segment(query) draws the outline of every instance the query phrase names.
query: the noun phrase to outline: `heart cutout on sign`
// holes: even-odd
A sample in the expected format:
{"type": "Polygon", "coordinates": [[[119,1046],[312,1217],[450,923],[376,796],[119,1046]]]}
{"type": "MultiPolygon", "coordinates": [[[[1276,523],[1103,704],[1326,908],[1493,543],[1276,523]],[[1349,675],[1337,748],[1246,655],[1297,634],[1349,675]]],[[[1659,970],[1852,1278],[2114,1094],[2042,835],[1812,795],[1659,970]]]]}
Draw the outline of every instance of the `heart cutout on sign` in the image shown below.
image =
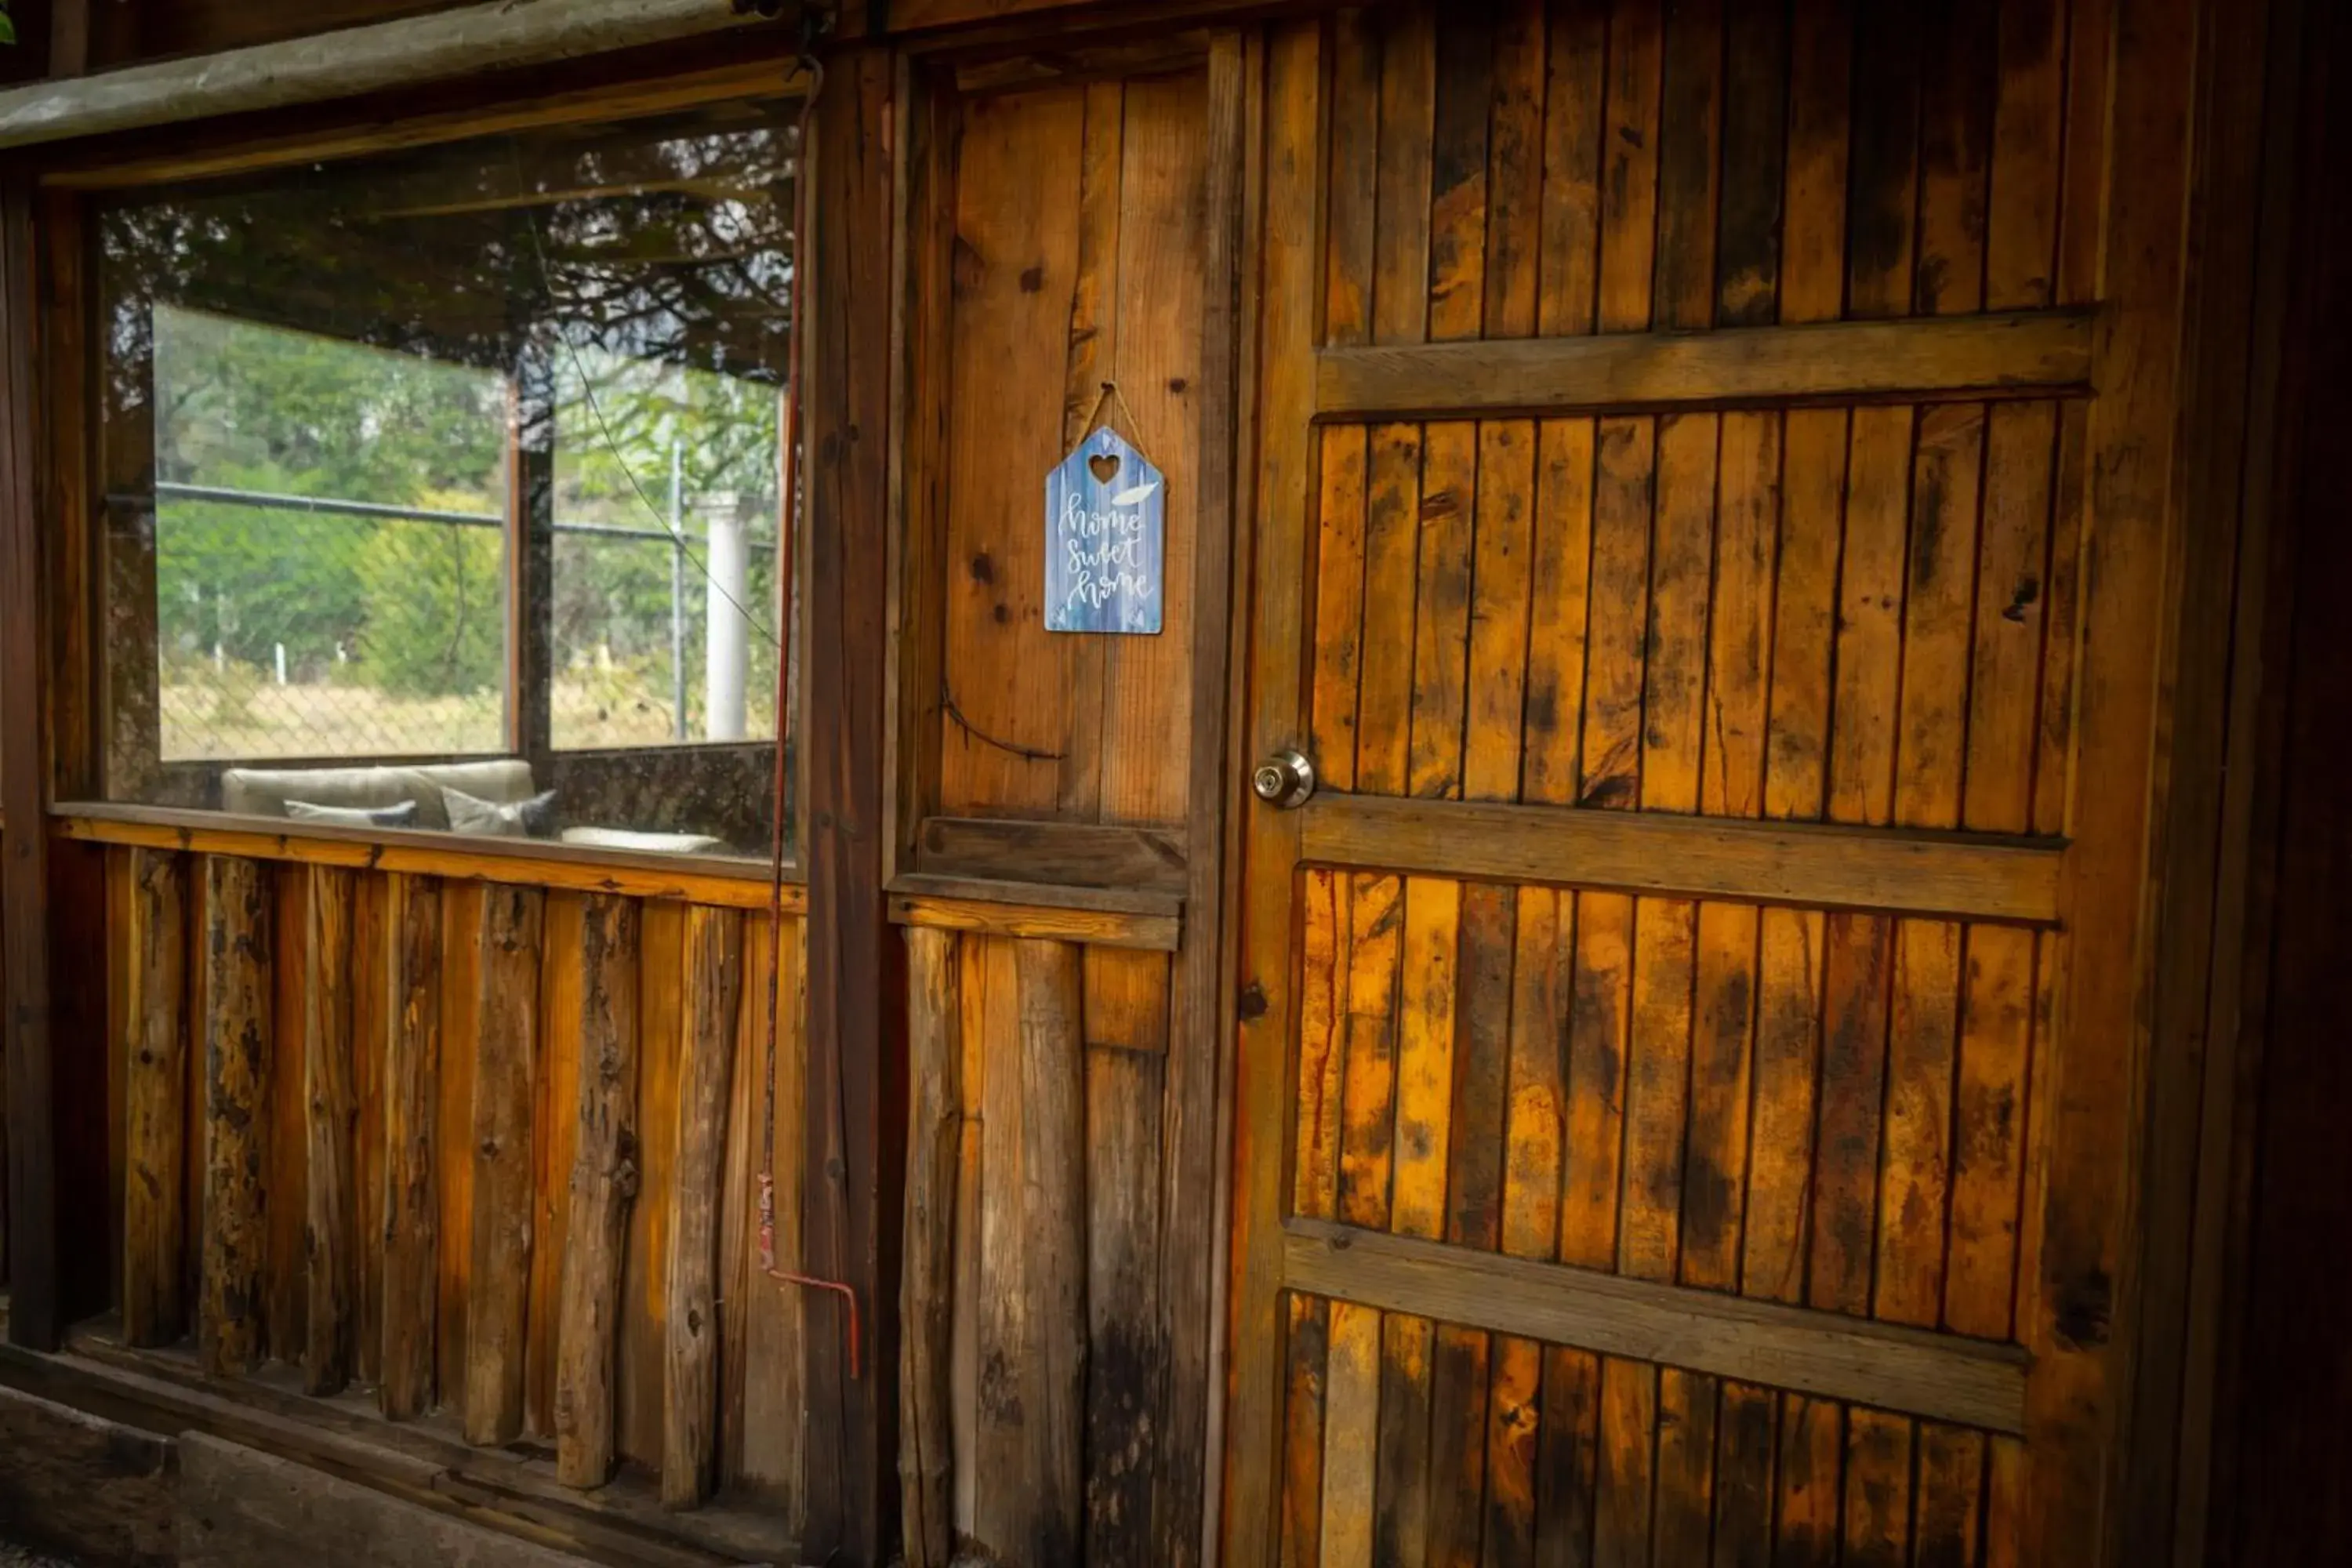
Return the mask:
{"type": "Polygon", "coordinates": [[[1098,454],[1088,458],[1088,468],[1098,483],[1108,485],[1119,471],[1121,465],[1119,458],[1113,454],[1098,454]]]}

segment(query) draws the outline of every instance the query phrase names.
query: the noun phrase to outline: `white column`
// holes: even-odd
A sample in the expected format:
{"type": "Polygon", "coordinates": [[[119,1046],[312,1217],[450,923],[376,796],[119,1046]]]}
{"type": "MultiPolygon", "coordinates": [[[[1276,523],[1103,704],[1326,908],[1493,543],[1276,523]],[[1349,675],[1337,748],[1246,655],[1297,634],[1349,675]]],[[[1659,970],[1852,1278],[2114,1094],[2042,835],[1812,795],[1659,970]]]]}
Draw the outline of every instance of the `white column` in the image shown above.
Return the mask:
{"type": "Polygon", "coordinates": [[[706,740],[716,742],[742,740],[745,734],[749,626],[739,606],[747,604],[749,554],[746,524],[732,507],[716,507],[708,514],[706,631],[706,740]]]}

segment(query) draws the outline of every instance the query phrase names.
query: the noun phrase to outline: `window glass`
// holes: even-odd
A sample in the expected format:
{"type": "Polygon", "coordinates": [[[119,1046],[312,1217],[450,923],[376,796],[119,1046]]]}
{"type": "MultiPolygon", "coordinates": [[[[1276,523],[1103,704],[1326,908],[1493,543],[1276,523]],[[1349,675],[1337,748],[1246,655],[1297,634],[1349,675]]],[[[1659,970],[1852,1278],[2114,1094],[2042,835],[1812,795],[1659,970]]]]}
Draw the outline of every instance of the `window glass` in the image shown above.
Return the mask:
{"type": "Polygon", "coordinates": [[[153,313],[153,372],[157,392],[155,547],[161,761],[295,758],[372,752],[395,755],[499,752],[506,731],[505,383],[494,374],[162,305],[153,313]]]}
{"type": "Polygon", "coordinates": [[[101,208],[95,226],[104,362],[96,459],[106,496],[108,794],[116,799],[360,826],[523,835],[649,853],[766,854],[773,830],[780,693],[788,689],[794,609],[783,403],[793,278],[793,109],[771,101],[619,126],[565,128],[143,193],[101,208]]]}

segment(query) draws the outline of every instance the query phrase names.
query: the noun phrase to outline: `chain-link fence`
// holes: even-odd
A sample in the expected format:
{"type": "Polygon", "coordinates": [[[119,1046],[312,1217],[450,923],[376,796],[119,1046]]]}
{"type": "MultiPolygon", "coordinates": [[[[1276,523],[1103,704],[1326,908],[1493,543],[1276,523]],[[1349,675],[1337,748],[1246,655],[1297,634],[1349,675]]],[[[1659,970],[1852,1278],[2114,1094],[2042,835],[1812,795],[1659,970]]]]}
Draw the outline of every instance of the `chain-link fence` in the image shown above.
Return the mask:
{"type": "MultiPolygon", "coordinates": [[[[507,750],[510,574],[506,518],[495,513],[168,483],[157,486],[156,550],[161,748],[165,762],[449,755],[507,750]]],[[[775,520],[727,496],[677,496],[672,530],[561,520],[553,525],[551,647],[544,665],[554,744],[568,749],[773,738],[775,520]]]]}

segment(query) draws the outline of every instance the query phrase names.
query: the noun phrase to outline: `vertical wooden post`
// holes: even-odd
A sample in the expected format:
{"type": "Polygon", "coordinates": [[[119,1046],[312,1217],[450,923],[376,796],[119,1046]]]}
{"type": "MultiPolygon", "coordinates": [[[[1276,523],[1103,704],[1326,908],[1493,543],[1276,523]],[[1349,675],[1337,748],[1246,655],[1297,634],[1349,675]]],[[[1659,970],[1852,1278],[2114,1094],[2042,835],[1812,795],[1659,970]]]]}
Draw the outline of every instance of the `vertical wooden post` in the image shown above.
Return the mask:
{"type": "Polygon", "coordinates": [[[522,1433],[527,1356],[527,1316],[535,1194],[532,1140],[540,959],[544,895],[536,889],[495,885],[485,889],[480,941],[478,1021],[471,1122],[473,1164],[470,1290],[466,1323],[464,1426],[467,1441],[486,1445],[509,1443],[522,1433]]]}
{"type": "Polygon", "coordinates": [[[273,1010],[269,974],[273,903],[264,868],[251,860],[217,855],[205,859],[206,996],[205,1080],[206,1124],[200,1347],[205,1370],[215,1376],[249,1372],[261,1361],[266,1226],[267,1104],[272,1054],[273,1010]]]}
{"type": "Polygon", "coordinates": [[[1019,1081],[1023,1101],[1021,1220],[1028,1239],[1028,1408],[1024,1424],[1027,1450],[1026,1485],[1034,1528],[1034,1562],[1076,1562],[1083,1555],[1084,1435],[1088,1345],[1085,1083],[1081,950],[1075,943],[1024,941],[1017,955],[1020,1053],[1019,1081]]]}
{"type": "Polygon", "coordinates": [[[577,1150],[571,1178],[571,1226],[565,1253],[560,1317],[555,1417],[558,1479],[577,1489],[601,1486],[610,1478],[615,1449],[615,1378],[624,1241],[638,1180],[636,1116],[638,906],[627,899],[601,894],[590,900],[583,913],[583,980],[577,1150]]]}
{"type": "Polygon", "coordinates": [[[384,1127],[383,1243],[380,1409],[390,1419],[411,1419],[429,1408],[435,1397],[439,1198],[436,1177],[440,1031],[440,901],[438,883],[429,879],[394,877],[383,937],[389,950],[382,968],[387,993],[382,1011],[387,1021],[383,1079],[384,1127]]]}
{"type": "Polygon", "coordinates": [[[1150,1535],[1162,1562],[1213,1562],[1222,1501],[1226,1211],[1230,1205],[1232,1071],[1238,960],[1237,922],[1231,919],[1240,858],[1235,819],[1227,810],[1237,786],[1244,703],[1234,682],[1247,629],[1234,616],[1234,551],[1244,536],[1237,507],[1244,192],[1249,179],[1244,126],[1249,89],[1242,33],[1213,35],[1207,66],[1205,249],[1202,316],[1201,486],[1194,562],[1194,640],[1191,661],[1193,721],[1187,794],[1185,936],[1176,966],[1160,1120],[1163,1239],[1157,1305],[1169,1361],[1160,1452],[1163,1459],[1150,1535]]]}
{"type": "Polygon", "coordinates": [[[980,1365],[974,1454],[982,1477],[971,1527],[976,1538],[1011,1562],[1077,1563],[1083,1552],[1085,1389],[1088,1349],[1085,1091],[1080,948],[1059,941],[990,939],[982,1045],[983,1183],[978,1205],[984,1283],[976,1304],[980,1365]]]}
{"type": "Polygon", "coordinates": [[[304,1366],[306,1393],[322,1395],[340,1392],[350,1381],[354,1348],[354,1300],[357,1250],[353,1151],[357,1109],[352,1066],[352,872],[315,865],[308,869],[310,881],[302,1068],[308,1135],[307,1217],[304,1249],[307,1294],[304,1366]]]}
{"type": "Polygon", "coordinates": [[[131,897],[121,951],[127,997],[123,1138],[125,1163],[121,1320],[125,1342],[137,1347],[171,1343],[184,1331],[183,1250],[185,1244],[185,1127],[187,1080],[184,901],[180,858],[168,852],[135,849],[129,852],[131,897]]]}
{"type": "Polygon", "coordinates": [[[516,360],[509,388],[508,548],[509,586],[509,744],[531,765],[534,778],[545,784],[551,753],[553,446],[554,403],[551,367],[545,343],[528,341],[516,360]]]}
{"type": "Polygon", "coordinates": [[[887,657],[887,479],[891,397],[892,68],[887,48],[845,51],[830,64],[803,167],[813,183],[805,420],[809,516],[803,671],[808,772],[807,1072],[804,1108],[804,1270],[847,1282],[864,1308],[864,1377],[847,1377],[845,1312],[825,1292],[806,1297],[808,1427],[827,1436],[808,1447],[803,1555],[860,1568],[878,1564],[891,1538],[899,1489],[887,1481],[897,1459],[898,1276],[904,1127],[903,958],[882,894],[885,673],[887,657]]]}
{"type": "Polygon", "coordinates": [[[919,928],[907,933],[909,974],[908,1058],[910,1108],[905,1263],[900,1291],[907,1360],[901,1394],[900,1462],[904,1540],[908,1568],[946,1568],[953,1554],[952,1333],[958,1178],[961,1153],[961,1001],[958,938],[950,931],[919,928]]]}
{"type": "Polygon", "coordinates": [[[693,1508],[707,1498],[713,1483],[718,1397],[718,1228],[727,1111],[741,979],[741,920],[731,911],[695,905],[688,910],[685,938],[685,982],[676,1173],[677,1213],[668,1235],[662,1500],[669,1509],[693,1508]]]}
{"type": "Polygon", "coordinates": [[[36,473],[37,406],[40,395],[33,363],[34,258],[30,184],[13,173],[0,185],[0,321],[7,323],[0,350],[0,725],[12,739],[0,756],[0,808],[12,825],[0,847],[5,858],[0,886],[6,914],[0,923],[0,990],[7,1007],[0,1058],[5,1060],[5,1177],[0,1184],[0,1229],[5,1232],[11,1294],[9,1337],[16,1345],[53,1349],[62,1333],[50,1047],[45,797],[42,552],[36,473]]]}

